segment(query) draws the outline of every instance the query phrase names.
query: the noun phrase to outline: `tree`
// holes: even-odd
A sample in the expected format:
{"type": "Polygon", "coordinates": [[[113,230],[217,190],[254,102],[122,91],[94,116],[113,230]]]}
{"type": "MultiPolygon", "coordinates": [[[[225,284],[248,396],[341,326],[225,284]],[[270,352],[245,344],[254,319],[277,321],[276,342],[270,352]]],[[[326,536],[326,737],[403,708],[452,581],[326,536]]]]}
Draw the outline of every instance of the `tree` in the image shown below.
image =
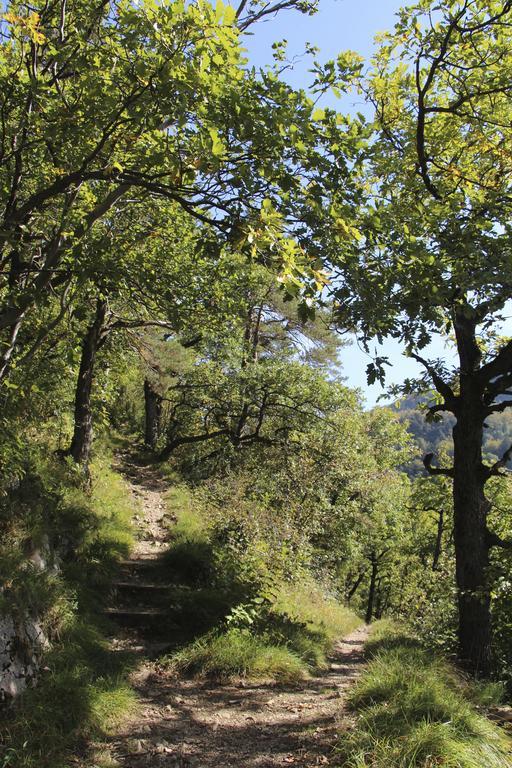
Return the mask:
{"type": "Polygon", "coordinates": [[[162,459],[168,458],[182,446],[200,446],[206,443],[209,457],[218,457],[256,443],[286,447],[302,430],[301,421],[318,418],[323,421],[336,406],[337,399],[325,381],[325,369],[329,367],[339,344],[324,324],[321,315],[317,322],[298,320],[296,302],[284,305],[278,293],[275,278],[262,268],[247,269],[234,275],[230,283],[238,299],[238,318],[233,318],[225,338],[205,328],[203,343],[199,347],[197,364],[172,383],[165,397],[167,404],[167,440],[160,453],[162,459]]]}
{"type": "MultiPolygon", "coordinates": [[[[482,443],[487,418],[512,406],[512,342],[500,336],[499,323],[512,286],[511,248],[512,160],[508,147],[512,110],[512,3],[504,0],[423,0],[400,12],[394,32],[384,35],[368,76],[357,81],[375,110],[374,134],[363,171],[370,193],[351,257],[336,261],[337,278],[333,284],[339,324],[356,327],[364,343],[388,336],[401,340],[408,354],[424,366],[425,378],[415,388],[435,388],[437,399],[430,409],[430,417],[445,411],[456,417],[453,432],[453,467],[437,467],[431,454],[424,459],[429,474],[451,478],[453,488],[460,655],[474,669],[487,674],[492,665],[489,560],[491,547],[511,546],[488,528],[489,503],[484,490],[489,479],[502,473],[512,451],[509,447],[497,462],[483,462],[482,443]],[[443,361],[426,359],[422,351],[433,337],[452,334],[459,362],[453,367],[443,361]]],[[[385,358],[378,358],[369,367],[370,379],[384,378],[385,358]]]]}
{"type": "MultiPolygon", "coordinates": [[[[302,154],[321,159],[322,124],[311,125],[313,103],[301,92],[294,93],[271,71],[262,76],[244,66],[239,34],[259,19],[278,10],[296,7],[306,12],[313,9],[306,3],[286,2],[265,5],[242,3],[237,12],[219,2],[215,8],[205,2],[127,3],[52,0],[31,5],[13,0],[3,18],[0,63],[2,90],[0,148],[0,199],[2,206],[0,269],[0,330],[3,334],[0,378],[4,378],[21,349],[20,330],[49,296],[64,292],[79,270],[82,245],[100,221],[111,220],[142,191],[149,205],[158,196],[174,201],[198,221],[211,223],[233,243],[250,240],[256,250],[261,246],[268,223],[272,241],[317,170],[317,162],[302,163],[302,154]],[[271,210],[280,205],[280,216],[271,216],[271,210]]],[[[308,258],[289,240],[285,255],[286,272],[293,274],[297,262],[308,258]]]]}
{"type": "Polygon", "coordinates": [[[129,206],[121,207],[115,220],[100,222],[83,246],[85,252],[78,257],[83,266],[80,272],[80,302],[84,312],[91,316],[84,333],[75,397],[74,433],[69,453],[86,471],[92,442],[92,417],[91,392],[97,354],[113,336],[122,333],[128,336],[144,362],[144,396],[146,408],[146,442],[154,449],[159,435],[163,396],[170,376],[177,375],[176,346],[170,339],[180,339],[179,349],[195,346],[205,334],[218,340],[238,319],[240,307],[236,289],[245,273],[250,273],[253,269],[243,256],[235,255],[220,242],[212,228],[194,220],[169,200],[157,200],[149,209],[144,195],[140,201],[132,200],[129,206]]]}

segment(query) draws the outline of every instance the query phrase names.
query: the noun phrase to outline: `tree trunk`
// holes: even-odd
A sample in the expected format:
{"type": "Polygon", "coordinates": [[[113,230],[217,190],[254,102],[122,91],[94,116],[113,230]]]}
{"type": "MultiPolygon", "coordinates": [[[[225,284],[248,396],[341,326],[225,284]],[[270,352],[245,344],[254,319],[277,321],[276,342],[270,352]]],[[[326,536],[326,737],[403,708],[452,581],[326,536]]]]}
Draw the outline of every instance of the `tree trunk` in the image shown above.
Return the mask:
{"type": "Polygon", "coordinates": [[[372,552],[371,559],[371,572],[368,599],[365,620],[367,624],[371,623],[373,616],[376,586],[378,571],[378,560],[374,551],[372,552]]]}
{"type": "Polygon", "coordinates": [[[75,395],[74,416],[74,431],[69,453],[77,464],[81,464],[87,472],[92,443],[93,431],[91,400],[91,395],[97,351],[103,339],[105,321],[107,309],[107,301],[98,299],[96,306],[96,314],[93,322],[88,329],[83,342],[80,366],[75,395]]]}
{"type": "Polygon", "coordinates": [[[471,392],[465,394],[463,385],[461,389],[461,405],[453,431],[454,447],[454,470],[453,487],[454,509],[454,538],[456,561],[456,576],[458,592],[459,626],[459,650],[461,658],[473,671],[488,674],[491,668],[491,626],[490,593],[487,581],[487,572],[489,564],[489,551],[486,532],[489,503],[485,496],[486,470],[482,462],[483,415],[479,398],[473,397],[471,392]]]}
{"type": "Polygon", "coordinates": [[[444,510],[440,508],[438,515],[438,520],[437,529],[436,540],[432,562],[432,570],[437,570],[438,565],[442,549],[442,538],[444,530],[444,510]]]}
{"type": "Polygon", "coordinates": [[[381,588],[381,580],[379,579],[377,587],[377,596],[376,605],[374,613],[376,620],[380,620],[382,617],[388,606],[390,590],[389,587],[385,589],[381,588]]]}
{"type": "Polygon", "coordinates": [[[150,381],[146,378],[144,382],[145,414],[145,444],[153,450],[156,448],[157,442],[160,434],[162,402],[162,398],[154,388],[150,381]]]}
{"type": "Polygon", "coordinates": [[[346,600],[348,606],[352,598],[361,584],[364,578],[366,572],[364,571],[358,574],[358,576],[355,581],[350,587],[346,589],[346,600]]]}

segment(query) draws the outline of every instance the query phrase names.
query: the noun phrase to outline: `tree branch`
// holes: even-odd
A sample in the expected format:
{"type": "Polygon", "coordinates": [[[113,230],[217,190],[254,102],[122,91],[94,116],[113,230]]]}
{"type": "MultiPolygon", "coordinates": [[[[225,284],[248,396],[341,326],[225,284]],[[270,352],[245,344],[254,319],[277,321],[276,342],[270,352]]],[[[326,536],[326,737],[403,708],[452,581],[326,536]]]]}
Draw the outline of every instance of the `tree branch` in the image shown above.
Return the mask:
{"type": "Polygon", "coordinates": [[[201,434],[178,437],[171,441],[163,448],[158,457],[161,461],[167,459],[178,446],[189,444],[193,444],[216,438],[217,437],[229,434],[229,430],[225,428],[211,432],[201,433],[201,434]]]}
{"type": "Polygon", "coordinates": [[[499,471],[502,469],[507,467],[506,466],[512,457],[512,444],[504,453],[500,459],[493,465],[488,470],[490,476],[502,476],[507,474],[499,471]]]}
{"type": "Polygon", "coordinates": [[[497,547],[504,549],[512,549],[512,540],[505,540],[500,537],[495,533],[486,528],[485,533],[485,537],[486,543],[488,548],[497,547]]]}
{"type": "Polygon", "coordinates": [[[410,356],[425,367],[430,376],[437,390],[445,399],[444,409],[454,413],[456,401],[457,399],[452,389],[441,377],[430,363],[419,355],[415,353],[411,353],[410,356]]]}
{"type": "Polygon", "coordinates": [[[491,387],[499,395],[499,391],[497,388],[498,382],[494,380],[501,376],[507,376],[512,373],[512,341],[507,342],[496,355],[493,360],[481,367],[478,373],[479,379],[484,383],[491,383],[491,387]]]}
{"type": "Polygon", "coordinates": [[[430,475],[435,476],[441,475],[446,476],[453,478],[454,476],[454,472],[453,468],[441,468],[432,466],[432,462],[434,457],[434,453],[427,453],[423,459],[423,463],[425,468],[430,475]]]}

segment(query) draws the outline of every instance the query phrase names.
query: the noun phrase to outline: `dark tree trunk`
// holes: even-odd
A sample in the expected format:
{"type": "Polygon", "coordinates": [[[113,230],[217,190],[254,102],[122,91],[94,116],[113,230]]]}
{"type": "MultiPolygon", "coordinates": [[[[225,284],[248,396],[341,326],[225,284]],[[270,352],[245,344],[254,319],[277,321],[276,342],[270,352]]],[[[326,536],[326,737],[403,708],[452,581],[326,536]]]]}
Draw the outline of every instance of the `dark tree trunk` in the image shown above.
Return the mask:
{"type": "Polygon", "coordinates": [[[362,582],[364,578],[366,571],[362,571],[357,577],[354,583],[348,589],[347,587],[346,598],[347,604],[350,604],[351,599],[355,594],[362,582]]]}
{"type": "Polygon", "coordinates": [[[490,473],[482,460],[483,427],[486,414],[483,398],[484,388],[480,375],[481,352],[476,339],[476,318],[465,308],[454,315],[454,326],[460,363],[460,392],[457,399],[456,422],[453,430],[454,452],[453,475],[454,523],[454,537],[459,619],[459,652],[461,659],[468,664],[472,671],[487,675],[492,667],[490,591],[487,581],[489,561],[489,544],[487,538],[487,520],[489,504],[485,496],[485,485],[490,473]]]}
{"type": "Polygon", "coordinates": [[[454,472],[453,487],[454,509],[454,538],[456,561],[456,575],[458,592],[459,626],[459,648],[461,659],[467,663],[473,671],[488,674],[491,668],[491,626],[490,593],[487,581],[487,571],[489,564],[489,551],[486,532],[489,507],[484,490],[487,477],[482,462],[483,417],[479,411],[479,407],[470,402],[462,403],[453,433],[454,443],[454,472]]]}
{"type": "Polygon", "coordinates": [[[69,453],[77,464],[81,464],[87,472],[92,443],[93,431],[91,400],[91,395],[97,352],[104,338],[104,328],[107,309],[107,301],[98,299],[96,306],[96,312],[94,320],[88,329],[82,344],[82,352],[80,366],[75,395],[74,416],[74,431],[69,453]]]}
{"type": "Polygon", "coordinates": [[[444,531],[444,510],[440,508],[438,515],[437,531],[436,536],[436,540],[432,562],[432,570],[437,570],[438,565],[442,549],[442,539],[444,531]]]}
{"type": "Polygon", "coordinates": [[[372,552],[371,559],[371,571],[367,607],[365,620],[368,625],[372,621],[374,610],[375,595],[378,570],[378,560],[374,551],[372,552]]]}
{"type": "Polygon", "coordinates": [[[377,597],[375,610],[374,615],[377,620],[381,619],[388,606],[390,590],[389,587],[386,589],[381,588],[381,580],[379,579],[377,586],[377,597]]]}
{"type": "Polygon", "coordinates": [[[160,394],[155,390],[151,382],[145,378],[144,385],[145,411],[145,444],[153,450],[156,448],[157,442],[160,434],[161,424],[162,398],[160,394]]]}

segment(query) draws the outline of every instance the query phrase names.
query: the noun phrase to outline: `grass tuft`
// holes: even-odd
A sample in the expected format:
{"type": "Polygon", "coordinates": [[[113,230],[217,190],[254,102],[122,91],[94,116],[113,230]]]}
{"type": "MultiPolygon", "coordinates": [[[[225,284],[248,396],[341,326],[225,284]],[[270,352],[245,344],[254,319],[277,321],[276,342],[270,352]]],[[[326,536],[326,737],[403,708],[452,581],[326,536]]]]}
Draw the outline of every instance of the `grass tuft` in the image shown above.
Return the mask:
{"type": "Polygon", "coordinates": [[[367,652],[371,658],[368,668],[352,692],[349,702],[358,715],[354,729],[343,736],[338,746],[346,768],[433,768],[440,765],[449,768],[512,768],[511,745],[506,735],[478,713],[470,700],[472,686],[463,680],[449,664],[422,648],[414,639],[402,633],[387,622],[377,624],[367,646],[367,652]]]}
{"type": "Polygon", "coordinates": [[[223,682],[236,678],[266,679],[271,678],[282,683],[294,683],[300,681],[305,675],[305,663],[290,650],[284,647],[270,645],[245,630],[233,629],[220,634],[210,634],[197,640],[174,655],[171,660],[171,666],[178,672],[209,677],[223,682]]]}

